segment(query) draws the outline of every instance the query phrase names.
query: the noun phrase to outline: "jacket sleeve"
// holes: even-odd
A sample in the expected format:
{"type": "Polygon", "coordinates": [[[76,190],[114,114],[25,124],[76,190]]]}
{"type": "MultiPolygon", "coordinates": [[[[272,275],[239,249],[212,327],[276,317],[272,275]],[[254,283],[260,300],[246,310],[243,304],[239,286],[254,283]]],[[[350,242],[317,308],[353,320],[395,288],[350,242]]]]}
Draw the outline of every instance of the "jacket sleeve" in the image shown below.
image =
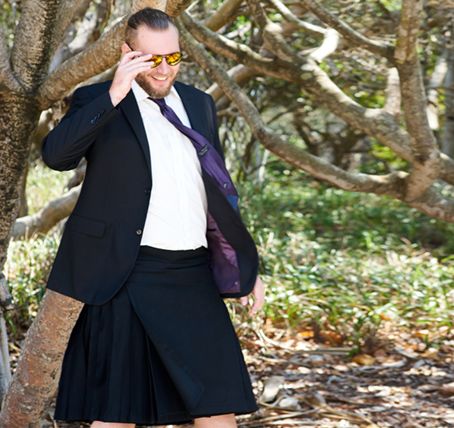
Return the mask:
{"type": "Polygon", "coordinates": [[[211,95],[208,94],[210,107],[211,111],[212,122],[214,139],[214,146],[215,148],[219,153],[224,161],[225,163],[225,157],[223,149],[220,141],[217,117],[217,112],[216,108],[215,103],[211,95]]]}
{"type": "Polygon", "coordinates": [[[43,139],[41,150],[42,159],[47,166],[52,169],[61,171],[73,169],[77,167],[81,159],[94,142],[98,133],[105,123],[120,112],[113,105],[108,91],[94,96],[91,90],[85,87],[81,87],[74,92],[68,112],[64,116],[56,127],[50,131],[48,135],[43,139]]]}

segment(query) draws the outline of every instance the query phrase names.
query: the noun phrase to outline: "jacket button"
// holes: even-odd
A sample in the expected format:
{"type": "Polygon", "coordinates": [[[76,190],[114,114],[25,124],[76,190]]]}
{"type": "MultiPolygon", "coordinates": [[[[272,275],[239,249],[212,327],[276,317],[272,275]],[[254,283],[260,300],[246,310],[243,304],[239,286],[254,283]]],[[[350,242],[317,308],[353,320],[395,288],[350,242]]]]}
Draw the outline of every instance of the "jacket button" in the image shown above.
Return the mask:
{"type": "Polygon", "coordinates": [[[145,194],[150,194],[151,193],[151,189],[145,189],[145,194]]]}
{"type": "Polygon", "coordinates": [[[142,234],[142,230],[141,229],[137,229],[136,232],[137,235],[141,235],[142,234]]]}

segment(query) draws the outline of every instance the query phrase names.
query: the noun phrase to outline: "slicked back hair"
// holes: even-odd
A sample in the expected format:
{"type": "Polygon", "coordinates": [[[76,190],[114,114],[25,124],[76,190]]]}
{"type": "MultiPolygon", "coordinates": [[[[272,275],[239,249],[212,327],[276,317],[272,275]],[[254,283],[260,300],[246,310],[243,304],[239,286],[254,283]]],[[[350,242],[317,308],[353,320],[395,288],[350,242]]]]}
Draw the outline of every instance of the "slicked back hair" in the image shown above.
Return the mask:
{"type": "Polygon", "coordinates": [[[125,40],[131,48],[134,48],[134,43],[137,33],[139,27],[143,25],[153,30],[165,30],[171,26],[172,26],[178,31],[177,27],[170,16],[161,10],[148,7],[138,11],[129,17],[125,31],[125,40]]]}

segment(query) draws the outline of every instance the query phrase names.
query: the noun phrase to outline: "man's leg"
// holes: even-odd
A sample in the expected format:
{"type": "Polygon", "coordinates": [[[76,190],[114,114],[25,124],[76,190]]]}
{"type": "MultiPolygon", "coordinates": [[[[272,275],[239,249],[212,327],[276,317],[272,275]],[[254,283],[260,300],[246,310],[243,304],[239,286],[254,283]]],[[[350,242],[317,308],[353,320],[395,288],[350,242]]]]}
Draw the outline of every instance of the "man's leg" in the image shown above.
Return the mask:
{"type": "Polygon", "coordinates": [[[100,421],[94,421],[90,426],[90,428],[135,428],[135,424],[127,423],[104,422],[100,421]]]}
{"type": "Polygon", "coordinates": [[[194,427],[197,428],[236,428],[237,426],[234,412],[229,414],[217,415],[216,416],[195,418],[194,421],[194,427]]]}

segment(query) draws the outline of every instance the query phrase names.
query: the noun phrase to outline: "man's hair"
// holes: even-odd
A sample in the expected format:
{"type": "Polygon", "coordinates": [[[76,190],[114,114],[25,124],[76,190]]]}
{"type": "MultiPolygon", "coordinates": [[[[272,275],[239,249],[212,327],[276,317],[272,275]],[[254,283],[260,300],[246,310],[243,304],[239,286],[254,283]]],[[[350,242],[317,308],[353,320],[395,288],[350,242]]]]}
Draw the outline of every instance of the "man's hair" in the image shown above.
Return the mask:
{"type": "Polygon", "coordinates": [[[164,12],[158,9],[147,7],[138,11],[129,17],[125,31],[125,40],[131,48],[131,43],[133,43],[136,38],[138,28],[143,25],[153,30],[166,30],[169,26],[173,26],[178,32],[178,30],[172,18],[164,12]]]}

